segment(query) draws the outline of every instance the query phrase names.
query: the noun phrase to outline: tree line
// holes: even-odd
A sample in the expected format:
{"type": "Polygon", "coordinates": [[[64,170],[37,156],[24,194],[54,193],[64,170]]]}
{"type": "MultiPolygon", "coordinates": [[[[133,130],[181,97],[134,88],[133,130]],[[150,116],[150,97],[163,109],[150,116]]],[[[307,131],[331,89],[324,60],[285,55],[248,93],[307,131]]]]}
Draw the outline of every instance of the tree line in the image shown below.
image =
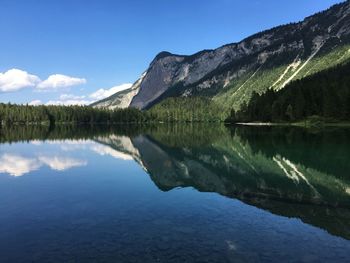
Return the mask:
{"type": "Polygon", "coordinates": [[[252,122],[256,121],[271,122],[294,122],[304,120],[312,116],[318,116],[326,120],[350,121],[350,63],[340,65],[305,78],[291,83],[281,90],[275,91],[271,89],[262,94],[254,93],[248,103],[244,103],[237,112],[233,108],[227,120],[229,122],[252,122]]]}
{"type": "Polygon", "coordinates": [[[219,105],[212,101],[210,98],[197,96],[198,97],[172,97],[168,98],[152,107],[148,112],[150,118],[155,121],[168,122],[219,122],[224,120],[225,118],[223,115],[223,108],[219,105]]]}
{"type": "Polygon", "coordinates": [[[105,124],[122,123],[143,122],[148,120],[148,115],[135,108],[120,109],[116,110],[100,109],[87,106],[48,106],[42,105],[36,106],[26,105],[6,104],[0,103],[0,122],[1,126],[15,124],[47,124],[49,125],[61,123],[78,123],[82,124],[107,123],[105,124]]]}
{"type": "Polygon", "coordinates": [[[41,105],[37,106],[9,104],[0,103],[0,126],[16,124],[45,124],[50,125],[62,123],[99,124],[161,122],[220,122],[226,119],[227,122],[252,122],[256,121],[267,122],[297,122],[316,115],[327,120],[350,121],[350,63],[343,64],[291,83],[281,90],[275,91],[271,89],[262,94],[254,93],[248,103],[243,103],[238,111],[232,110],[228,114],[223,106],[206,97],[193,97],[189,98],[179,97],[169,98],[157,104],[147,111],[143,111],[133,108],[111,110],[91,107],[92,106],[49,106],[41,105]]]}
{"type": "Polygon", "coordinates": [[[127,123],[174,122],[200,122],[219,121],[219,113],[223,111],[210,105],[209,99],[199,98],[169,98],[146,111],[142,111],[135,108],[118,109],[112,110],[105,108],[96,108],[89,106],[52,106],[40,105],[36,106],[28,105],[9,104],[0,103],[0,126],[9,126],[15,124],[44,124],[48,125],[59,124],[104,124],[127,123]]]}

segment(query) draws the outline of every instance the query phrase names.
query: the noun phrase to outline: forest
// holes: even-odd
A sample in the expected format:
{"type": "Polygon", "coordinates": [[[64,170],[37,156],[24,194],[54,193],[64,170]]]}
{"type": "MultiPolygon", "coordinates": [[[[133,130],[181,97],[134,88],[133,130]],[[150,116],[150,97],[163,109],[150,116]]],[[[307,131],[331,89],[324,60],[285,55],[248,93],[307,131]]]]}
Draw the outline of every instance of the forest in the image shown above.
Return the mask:
{"type": "Polygon", "coordinates": [[[305,78],[291,83],[281,90],[275,91],[271,89],[262,94],[254,93],[249,102],[242,105],[239,111],[232,109],[230,115],[226,121],[235,123],[238,122],[295,122],[304,120],[311,117],[318,117],[326,121],[350,121],[350,63],[340,65],[305,78]]]}
{"type": "Polygon", "coordinates": [[[183,97],[171,97],[164,100],[157,104],[147,111],[149,118],[155,121],[168,122],[219,122],[225,119],[223,115],[223,111],[222,107],[214,102],[210,98],[198,96],[189,98],[183,97]]]}
{"type": "Polygon", "coordinates": [[[88,106],[48,106],[42,105],[38,106],[7,104],[0,103],[0,122],[1,126],[16,124],[45,124],[49,125],[63,123],[95,124],[131,123],[135,122],[136,123],[146,121],[148,115],[138,110],[133,108],[113,110],[103,109],[99,109],[88,106]]]}
{"type": "Polygon", "coordinates": [[[248,103],[243,103],[238,111],[232,110],[228,113],[223,110],[223,106],[206,97],[193,97],[189,98],[179,97],[169,98],[155,105],[147,111],[143,111],[133,108],[111,110],[96,108],[89,106],[47,106],[43,105],[37,106],[9,104],[0,103],[0,126],[16,124],[45,124],[49,125],[63,123],[86,124],[105,124],[159,122],[220,122],[225,121],[230,123],[245,122],[295,122],[302,121],[308,118],[322,118],[325,122],[344,121],[350,121],[350,63],[343,64],[291,83],[281,90],[277,91],[272,89],[260,94],[255,92],[248,103]]]}
{"type": "Polygon", "coordinates": [[[133,108],[109,110],[110,109],[96,108],[89,106],[47,106],[43,105],[37,106],[9,104],[0,103],[0,122],[1,126],[8,126],[14,124],[45,124],[49,125],[56,124],[107,124],[130,123],[175,122],[218,122],[224,118],[220,117],[222,112],[221,108],[212,104],[208,98],[196,97],[194,98],[170,98],[156,105],[149,110],[143,111],[133,108]]]}

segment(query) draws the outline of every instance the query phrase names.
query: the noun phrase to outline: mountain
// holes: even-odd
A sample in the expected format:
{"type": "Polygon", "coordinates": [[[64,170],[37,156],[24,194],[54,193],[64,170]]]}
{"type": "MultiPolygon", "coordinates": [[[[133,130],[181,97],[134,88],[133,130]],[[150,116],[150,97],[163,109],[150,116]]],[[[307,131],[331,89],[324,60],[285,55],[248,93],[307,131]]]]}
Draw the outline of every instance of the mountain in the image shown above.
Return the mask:
{"type": "MultiPolygon", "coordinates": [[[[179,124],[149,125],[91,126],[59,125],[52,127],[41,125],[30,125],[6,126],[0,130],[0,142],[9,143],[21,141],[60,140],[76,141],[75,146],[86,140],[93,140],[99,144],[92,144],[94,152],[108,154],[116,158],[126,160],[134,159],[149,176],[157,188],[163,191],[189,187],[201,192],[216,193],[231,199],[237,199],[245,203],[281,216],[298,218],[304,222],[323,229],[334,235],[350,240],[350,165],[349,158],[350,130],[346,128],[315,130],[309,130],[296,127],[226,127],[222,125],[215,125],[194,123],[183,125],[179,124]]],[[[83,143],[84,149],[88,146],[83,143]]]]}
{"type": "Polygon", "coordinates": [[[189,56],[177,55],[166,52],[161,52],[154,58],[146,72],[136,83],[133,89],[112,96],[94,104],[94,106],[103,106],[114,108],[130,106],[142,109],[147,109],[160,102],[170,97],[179,97],[206,96],[227,110],[231,108],[239,109],[241,104],[248,101],[254,91],[260,94],[269,89],[278,90],[282,89],[291,81],[303,78],[348,60],[350,56],[350,0],[336,5],[327,10],[306,18],[304,21],[281,26],[256,34],[245,39],[240,42],[226,45],[213,50],[204,50],[189,56]]]}
{"type": "Polygon", "coordinates": [[[350,199],[350,183],[348,174],[344,173],[349,167],[346,157],[339,159],[339,156],[346,156],[348,144],[338,145],[338,139],[350,138],[347,130],[338,130],[336,134],[327,132],[318,134],[297,128],[291,129],[267,127],[262,133],[259,127],[259,133],[254,132],[253,128],[243,128],[227,129],[221,126],[208,126],[192,125],[174,126],[164,125],[143,131],[139,134],[130,137],[117,135],[101,136],[96,137],[95,141],[111,148],[116,152],[129,155],[147,172],[154,183],[160,190],[165,191],[186,187],[190,187],[202,192],[213,192],[260,208],[282,216],[299,218],[306,223],[322,228],[335,235],[345,238],[350,239],[349,203],[350,199]],[[326,136],[328,140],[333,142],[332,152],[336,153],[332,157],[322,143],[326,136]],[[306,145],[303,151],[297,150],[290,146],[300,143],[300,137],[305,138],[306,145]],[[275,137],[266,137],[266,132],[275,134],[275,137]]]}
{"type": "Polygon", "coordinates": [[[350,121],[350,61],[328,69],[288,84],[285,88],[275,92],[270,90],[260,95],[256,93],[252,95],[252,97],[248,105],[243,105],[239,111],[231,111],[230,116],[226,121],[233,122],[254,122],[258,121],[269,122],[294,122],[307,121],[314,126],[323,122],[346,121],[350,121]]]}
{"type": "Polygon", "coordinates": [[[107,108],[111,109],[120,108],[128,108],[134,96],[139,92],[140,86],[146,73],[143,73],[141,77],[129,88],[116,93],[106,98],[91,104],[91,106],[101,108],[107,108]]]}

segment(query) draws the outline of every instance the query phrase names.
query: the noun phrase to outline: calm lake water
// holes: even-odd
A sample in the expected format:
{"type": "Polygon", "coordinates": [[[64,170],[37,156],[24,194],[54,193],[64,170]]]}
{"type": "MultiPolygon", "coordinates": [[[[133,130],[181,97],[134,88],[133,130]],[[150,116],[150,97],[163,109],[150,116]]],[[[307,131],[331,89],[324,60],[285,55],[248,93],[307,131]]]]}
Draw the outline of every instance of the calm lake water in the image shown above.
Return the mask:
{"type": "Polygon", "coordinates": [[[15,127],[11,129],[0,129],[0,262],[177,262],[350,262],[350,130],[342,129],[311,131],[295,128],[228,128],[223,126],[183,125],[173,126],[164,124],[150,127],[60,127],[56,128],[38,127],[15,127]]]}

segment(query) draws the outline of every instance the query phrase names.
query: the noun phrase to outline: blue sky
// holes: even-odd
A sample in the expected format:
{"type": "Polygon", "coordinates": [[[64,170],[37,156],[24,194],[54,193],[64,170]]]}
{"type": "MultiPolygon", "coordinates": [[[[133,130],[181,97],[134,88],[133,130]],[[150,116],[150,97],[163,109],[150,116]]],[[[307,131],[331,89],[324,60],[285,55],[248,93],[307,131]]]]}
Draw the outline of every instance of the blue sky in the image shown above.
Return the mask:
{"type": "Polygon", "coordinates": [[[0,26],[1,30],[0,51],[0,102],[27,103],[34,101],[38,103],[64,103],[88,102],[107,95],[118,89],[119,85],[134,82],[147,67],[157,53],[164,50],[180,54],[191,54],[201,50],[215,48],[228,43],[239,41],[252,34],[285,23],[300,21],[305,17],[343,1],[331,0],[295,0],[291,1],[271,0],[151,0],[55,0],[0,0],[0,26]]]}

